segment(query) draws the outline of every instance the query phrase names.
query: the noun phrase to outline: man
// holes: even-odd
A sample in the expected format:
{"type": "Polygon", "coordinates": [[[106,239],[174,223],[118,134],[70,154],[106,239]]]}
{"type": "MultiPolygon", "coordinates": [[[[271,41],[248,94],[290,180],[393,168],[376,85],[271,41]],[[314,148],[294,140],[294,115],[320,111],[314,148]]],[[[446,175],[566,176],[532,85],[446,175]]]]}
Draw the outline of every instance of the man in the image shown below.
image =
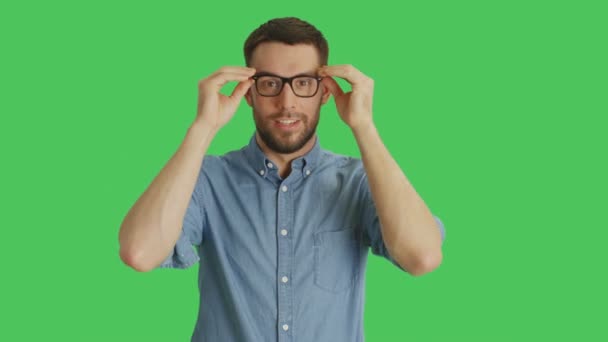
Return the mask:
{"type": "Polygon", "coordinates": [[[244,44],[246,67],[223,67],[199,83],[198,113],[179,149],[131,209],[125,218],[120,231],[121,259],[139,272],[165,267],[186,268],[199,261],[200,311],[191,341],[363,341],[363,318],[365,271],[368,248],[387,259],[400,269],[416,276],[432,271],[440,264],[442,257],[443,224],[429,210],[384,146],[372,120],[373,81],[351,65],[327,66],[328,54],[327,42],[315,27],[296,18],[280,18],[267,22],[252,33],[244,44]],[[354,133],[362,159],[343,156],[321,149],[316,132],[321,107],[329,97],[333,95],[340,117],[354,133]],[[216,133],[230,120],[243,97],[253,110],[256,131],[245,148],[220,156],[205,155],[216,133]],[[230,97],[219,93],[222,86],[231,81],[239,82],[230,97]],[[344,94],[334,77],[344,78],[352,85],[352,91],[344,94]]]}

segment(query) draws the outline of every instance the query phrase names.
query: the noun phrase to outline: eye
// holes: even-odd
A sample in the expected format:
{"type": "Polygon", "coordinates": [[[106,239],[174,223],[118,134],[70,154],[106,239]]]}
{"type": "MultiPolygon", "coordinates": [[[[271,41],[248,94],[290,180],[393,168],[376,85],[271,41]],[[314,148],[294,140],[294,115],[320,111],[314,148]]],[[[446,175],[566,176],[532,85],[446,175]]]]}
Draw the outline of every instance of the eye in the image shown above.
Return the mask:
{"type": "Polygon", "coordinates": [[[297,86],[301,87],[305,87],[310,85],[311,83],[310,79],[298,79],[297,84],[297,86]]]}
{"type": "Polygon", "coordinates": [[[267,80],[263,82],[263,86],[268,87],[275,87],[277,84],[277,82],[272,80],[267,80]]]}

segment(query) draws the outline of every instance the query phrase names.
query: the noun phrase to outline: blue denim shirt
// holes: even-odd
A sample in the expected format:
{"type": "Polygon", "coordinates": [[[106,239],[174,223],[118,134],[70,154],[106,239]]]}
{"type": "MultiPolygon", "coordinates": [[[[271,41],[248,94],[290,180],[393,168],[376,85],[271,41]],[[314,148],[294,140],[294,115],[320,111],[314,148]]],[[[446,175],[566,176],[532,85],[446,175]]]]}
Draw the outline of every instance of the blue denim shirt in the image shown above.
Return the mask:
{"type": "MultiPolygon", "coordinates": [[[[191,341],[204,342],[280,341],[285,342],[364,342],[363,322],[365,273],[368,251],[383,257],[404,271],[388,253],[383,241],[378,218],[361,159],[335,154],[320,148],[318,138],[311,152],[291,162],[292,171],[284,180],[280,177],[275,163],[260,150],[254,135],[246,147],[220,156],[206,155],[184,219],[182,232],[173,251],[158,268],[188,268],[200,260],[198,282],[200,294],[199,313],[191,341]]],[[[440,226],[443,239],[445,229],[439,218],[434,216],[440,226]]]]}

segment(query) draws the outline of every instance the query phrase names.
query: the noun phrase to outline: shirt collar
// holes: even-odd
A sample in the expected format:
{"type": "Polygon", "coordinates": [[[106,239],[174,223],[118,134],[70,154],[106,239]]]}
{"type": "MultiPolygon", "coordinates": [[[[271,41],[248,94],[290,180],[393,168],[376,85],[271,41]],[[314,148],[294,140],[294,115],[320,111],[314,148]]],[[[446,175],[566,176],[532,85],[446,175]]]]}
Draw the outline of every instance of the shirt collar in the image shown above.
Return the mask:
{"type": "MultiPolygon", "coordinates": [[[[245,148],[245,153],[251,166],[259,173],[263,170],[266,174],[269,168],[269,163],[275,167],[274,162],[265,155],[256,141],[255,131],[253,135],[250,139],[249,143],[245,148]]],[[[311,173],[318,163],[321,153],[321,151],[318,134],[315,137],[315,143],[312,149],[304,155],[293,160],[292,163],[292,169],[298,169],[305,173],[311,173]]]]}

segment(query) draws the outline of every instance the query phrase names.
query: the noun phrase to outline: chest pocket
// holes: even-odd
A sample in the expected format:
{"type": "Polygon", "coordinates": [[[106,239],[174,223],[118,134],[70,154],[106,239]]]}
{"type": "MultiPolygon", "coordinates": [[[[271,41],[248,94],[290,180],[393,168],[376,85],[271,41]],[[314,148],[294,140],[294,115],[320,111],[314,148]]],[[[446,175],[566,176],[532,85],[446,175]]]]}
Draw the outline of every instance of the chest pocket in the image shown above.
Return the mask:
{"type": "Polygon", "coordinates": [[[341,292],[351,288],[357,279],[359,272],[360,247],[354,229],[346,229],[337,231],[325,231],[314,233],[314,281],[317,286],[331,292],[341,292]]]}

